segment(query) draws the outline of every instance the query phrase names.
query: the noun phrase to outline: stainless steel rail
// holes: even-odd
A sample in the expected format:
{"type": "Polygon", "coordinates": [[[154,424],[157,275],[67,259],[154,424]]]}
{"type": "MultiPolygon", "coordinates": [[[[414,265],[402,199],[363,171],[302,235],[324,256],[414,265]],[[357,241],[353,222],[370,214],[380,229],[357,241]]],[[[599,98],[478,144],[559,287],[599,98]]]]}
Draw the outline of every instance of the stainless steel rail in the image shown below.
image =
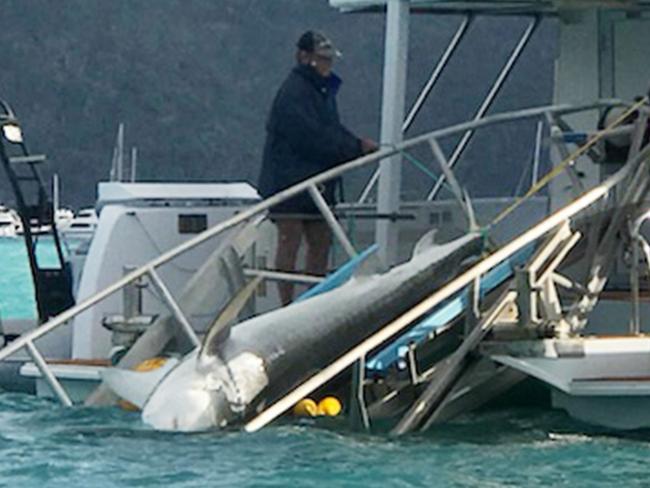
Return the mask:
{"type": "MultiPolygon", "coordinates": [[[[371,351],[393,337],[444,300],[466,287],[491,269],[523,248],[552,231],[595,202],[607,196],[612,188],[623,180],[630,172],[630,165],[627,165],[603,183],[587,192],[572,202],[494,252],[448,283],[401,316],[382,327],[379,331],[351,349],[336,360],[270,406],[246,424],[244,429],[248,432],[254,432],[268,424],[300,400],[353,364],[363,358],[371,351]]],[[[635,159],[641,160],[650,156],[650,148],[635,159]]]]}
{"type": "MultiPolygon", "coordinates": [[[[13,341],[0,350],[0,361],[4,360],[26,346],[32,355],[36,352],[35,360],[43,375],[64,404],[69,404],[69,399],[49,370],[46,362],[37,359],[40,355],[34,345],[34,341],[68,322],[82,312],[90,308],[124,287],[144,276],[148,276],[165,297],[167,303],[175,317],[194,344],[198,345],[199,341],[187,319],[156,271],[159,267],[217,235],[269,210],[273,206],[303,192],[318,193],[315,189],[318,185],[350,171],[374,163],[418,145],[426,143],[433,139],[439,139],[468,131],[521,119],[540,118],[549,113],[561,115],[610,106],[625,106],[630,105],[620,100],[603,100],[591,104],[579,105],[552,105],[510,112],[491,116],[432,131],[406,141],[392,148],[386,148],[338,166],[295,185],[259,203],[220,223],[159,256],[148,263],[131,272],[104,289],[13,341]]],[[[343,243],[349,254],[354,255],[355,251],[331,213],[326,206],[325,218],[335,234],[343,243]]],[[[317,203],[324,204],[317,193],[316,198],[317,203]]]]}
{"type": "MultiPolygon", "coordinates": [[[[530,22],[511,54],[499,75],[495,81],[475,115],[474,120],[478,120],[484,117],[500,91],[520,56],[529,42],[540,21],[539,17],[535,16],[530,22]]],[[[459,160],[474,134],[472,129],[466,131],[454,150],[449,160],[449,167],[452,168],[459,160]]],[[[446,179],[444,174],[436,181],[426,200],[431,200],[435,199],[446,179]]]]}

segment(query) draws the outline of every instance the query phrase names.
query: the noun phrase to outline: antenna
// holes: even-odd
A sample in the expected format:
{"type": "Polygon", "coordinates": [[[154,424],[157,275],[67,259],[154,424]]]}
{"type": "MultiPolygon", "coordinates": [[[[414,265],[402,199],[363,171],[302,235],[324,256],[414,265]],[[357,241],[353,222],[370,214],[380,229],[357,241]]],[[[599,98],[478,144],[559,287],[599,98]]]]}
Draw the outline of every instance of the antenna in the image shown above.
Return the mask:
{"type": "Polygon", "coordinates": [[[132,147],[131,154],[131,169],[130,182],[134,183],[136,180],[137,158],[137,147],[132,147]]]}
{"type": "Polygon", "coordinates": [[[124,136],[124,124],[120,123],[118,127],[118,131],[116,141],[113,152],[112,162],[109,180],[112,182],[117,181],[122,181],[123,173],[123,158],[124,136]]]}
{"type": "Polygon", "coordinates": [[[56,218],[56,214],[59,208],[59,180],[58,173],[54,173],[53,176],[52,183],[53,205],[53,212],[54,218],[56,218]]]}

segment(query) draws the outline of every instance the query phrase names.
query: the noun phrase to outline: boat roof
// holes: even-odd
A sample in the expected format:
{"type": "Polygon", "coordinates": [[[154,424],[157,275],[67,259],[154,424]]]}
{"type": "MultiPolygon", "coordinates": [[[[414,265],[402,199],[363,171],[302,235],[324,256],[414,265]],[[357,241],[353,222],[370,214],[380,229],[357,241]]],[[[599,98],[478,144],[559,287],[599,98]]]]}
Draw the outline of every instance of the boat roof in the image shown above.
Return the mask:
{"type": "MultiPolygon", "coordinates": [[[[546,14],[553,15],[565,11],[572,11],[584,9],[620,10],[629,11],[650,10],[650,0],[460,0],[409,0],[411,12],[416,13],[465,13],[470,12],[492,14],[507,14],[512,15],[535,14],[546,14]]],[[[389,0],[329,0],[330,6],[344,12],[383,11],[389,0]]]]}
{"type": "Polygon", "coordinates": [[[180,200],[185,201],[216,200],[259,200],[259,193],[248,183],[243,182],[221,183],[133,183],[111,182],[101,182],[98,186],[98,208],[107,203],[145,201],[159,201],[164,200],[169,201],[180,200]]]}

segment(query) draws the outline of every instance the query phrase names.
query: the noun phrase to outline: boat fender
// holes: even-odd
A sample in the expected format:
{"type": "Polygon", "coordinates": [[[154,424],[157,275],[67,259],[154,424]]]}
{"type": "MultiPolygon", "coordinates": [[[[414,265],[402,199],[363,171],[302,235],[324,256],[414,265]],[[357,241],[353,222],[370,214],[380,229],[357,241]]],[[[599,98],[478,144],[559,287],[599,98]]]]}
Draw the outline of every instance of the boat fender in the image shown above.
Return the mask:
{"type": "Polygon", "coordinates": [[[318,412],[318,407],[316,403],[312,398],[306,398],[301,400],[294,406],[293,413],[295,416],[302,417],[315,417],[318,412]]]}
{"type": "Polygon", "coordinates": [[[337,398],[332,396],[329,396],[324,398],[319,402],[318,407],[318,415],[322,416],[326,416],[333,417],[338,415],[342,412],[342,407],[341,403],[337,398]]]}

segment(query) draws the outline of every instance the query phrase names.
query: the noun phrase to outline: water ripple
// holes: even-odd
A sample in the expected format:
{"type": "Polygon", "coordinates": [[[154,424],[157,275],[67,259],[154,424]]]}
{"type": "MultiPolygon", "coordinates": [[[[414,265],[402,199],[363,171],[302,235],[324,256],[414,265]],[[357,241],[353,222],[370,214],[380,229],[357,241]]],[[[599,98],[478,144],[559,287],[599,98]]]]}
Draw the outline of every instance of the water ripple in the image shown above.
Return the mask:
{"type": "Polygon", "coordinates": [[[51,487],[89,486],[93,487],[148,486],[201,487],[205,486],[278,487],[294,486],[322,488],[323,484],[338,487],[354,487],[371,485],[398,487],[447,487],[610,486],[625,480],[625,486],[646,486],[650,436],[646,432],[624,437],[591,429],[570,419],[560,412],[537,409],[514,409],[468,415],[425,434],[396,439],[380,434],[351,432],[340,421],[320,423],[277,424],[253,435],[236,432],[188,434],[159,433],[144,427],[138,415],[111,408],[64,408],[52,402],[24,395],[2,393],[0,397],[0,486],[51,487]]]}

